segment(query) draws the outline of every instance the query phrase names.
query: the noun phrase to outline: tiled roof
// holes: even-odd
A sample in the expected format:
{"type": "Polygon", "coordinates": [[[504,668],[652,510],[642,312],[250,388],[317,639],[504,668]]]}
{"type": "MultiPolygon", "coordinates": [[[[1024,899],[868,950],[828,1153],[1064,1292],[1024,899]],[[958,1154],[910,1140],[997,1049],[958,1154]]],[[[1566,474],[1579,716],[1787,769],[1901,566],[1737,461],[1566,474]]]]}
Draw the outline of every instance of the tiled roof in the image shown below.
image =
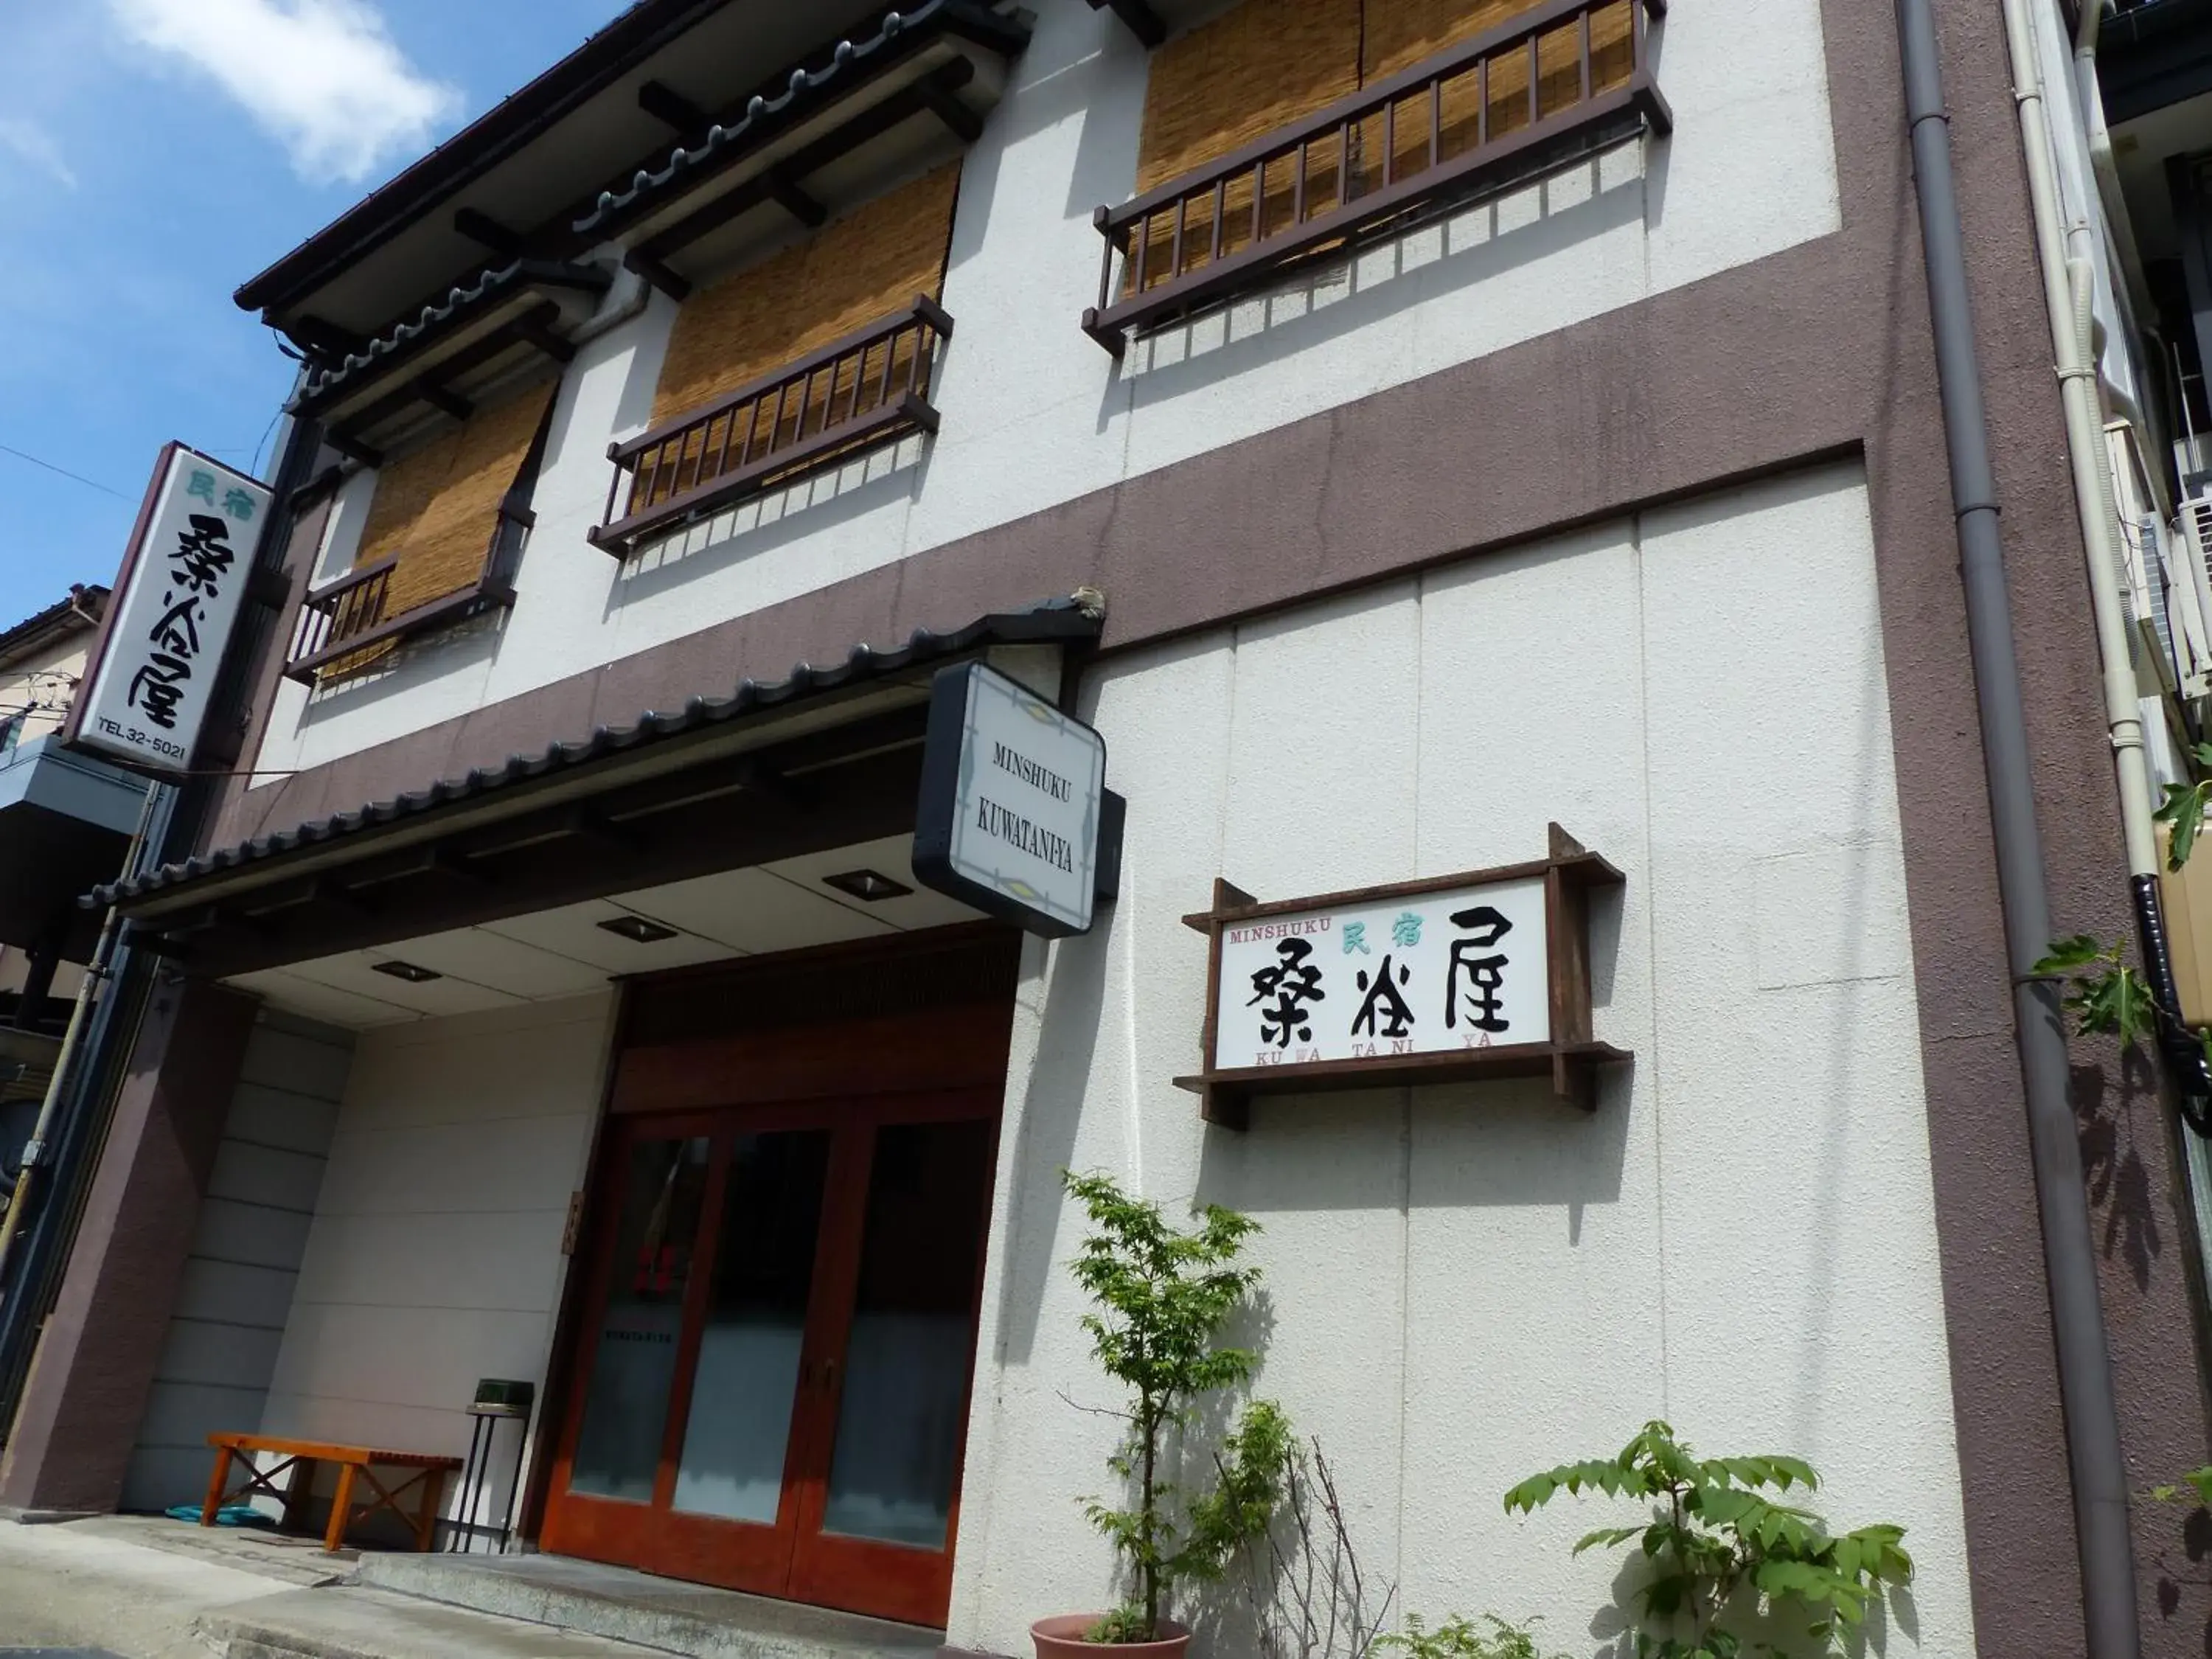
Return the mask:
{"type": "Polygon", "coordinates": [[[785,89],[772,98],[756,94],[734,123],[714,125],[696,148],[676,147],[659,169],[637,171],[627,190],[601,191],[593,210],[574,222],[574,229],[580,234],[599,230],[647,196],[660,191],[684,175],[740,143],[758,126],[784,114],[797,101],[811,96],[890,50],[903,37],[927,23],[957,24],[1012,52],[1026,43],[1028,28],[1015,19],[1000,15],[967,0],[925,0],[907,12],[890,10],[880,20],[876,33],[862,40],[840,39],[819,69],[794,68],[785,89]]]}
{"type": "Polygon", "coordinates": [[[368,367],[489,294],[511,283],[523,269],[520,258],[502,267],[483,270],[473,282],[454,286],[442,301],[425,306],[412,320],[401,320],[372,340],[358,353],[349,353],[341,362],[325,369],[311,371],[305,379],[304,396],[316,397],[357,371],[368,367]]]}
{"type": "Polygon", "coordinates": [[[426,306],[411,319],[398,322],[335,366],[309,372],[294,406],[300,406],[319,398],[385,357],[398,353],[465,311],[507,289],[535,281],[602,292],[612,279],[602,269],[548,261],[517,259],[505,265],[484,270],[471,282],[453,287],[441,301],[426,306]]]}
{"type": "Polygon", "coordinates": [[[949,634],[917,629],[903,645],[887,651],[857,644],[840,663],[823,667],[800,662],[781,681],[742,680],[726,698],[694,697],[675,711],[647,711],[628,726],[600,726],[583,739],[509,757],[502,765],[473,769],[465,775],[254,839],[95,889],[78,900],[87,908],[140,898],[215,874],[300,849],[323,844],[721,722],[902,671],[911,666],[994,645],[1095,640],[1103,622],[1103,601],[1094,592],[1084,592],[1018,611],[985,616],[949,634]]]}

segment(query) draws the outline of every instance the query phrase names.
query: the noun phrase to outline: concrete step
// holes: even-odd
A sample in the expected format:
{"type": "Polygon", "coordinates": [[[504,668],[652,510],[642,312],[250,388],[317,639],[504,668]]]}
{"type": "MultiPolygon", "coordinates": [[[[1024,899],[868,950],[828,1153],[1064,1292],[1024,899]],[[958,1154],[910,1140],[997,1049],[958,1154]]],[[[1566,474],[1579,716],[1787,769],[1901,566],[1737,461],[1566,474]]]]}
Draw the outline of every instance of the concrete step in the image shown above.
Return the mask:
{"type": "Polygon", "coordinates": [[[699,1659],[934,1659],[943,1637],[939,1631],[659,1577],[633,1571],[554,1555],[485,1556],[366,1553],[358,1564],[351,1583],[476,1611],[550,1625],[699,1659]]]}
{"type": "Polygon", "coordinates": [[[221,1659],[665,1659],[652,1650],[607,1638],[449,1607],[387,1591],[341,1586],[286,1590],[204,1612],[193,1625],[198,1638],[221,1659]]]}

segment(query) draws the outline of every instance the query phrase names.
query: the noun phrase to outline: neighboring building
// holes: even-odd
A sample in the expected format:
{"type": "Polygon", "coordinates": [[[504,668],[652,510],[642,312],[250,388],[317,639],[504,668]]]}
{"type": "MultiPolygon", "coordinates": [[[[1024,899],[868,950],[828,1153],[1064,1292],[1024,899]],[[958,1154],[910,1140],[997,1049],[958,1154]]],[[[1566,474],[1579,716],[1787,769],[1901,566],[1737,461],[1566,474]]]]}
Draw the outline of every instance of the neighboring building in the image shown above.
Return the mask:
{"type": "Polygon", "coordinates": [[[145,786],[129,773],[60,748],[53,740],[82,683],[87,658],[105,613],[108,589],[79,585],[60,601],[0,634],[0,1024],[58,1035],[98,928],[99,917],[76,905],[77,896],[119,873],[141,811],[145,786]]]}
{"type": "MultiPolygon", "coordinates": [[[[246,751],[195,855],[106,893],[174,969],[141,1025],[75,1254],[0,1466],[0,1503],[39,1510],[198,1502],[219,1428],[461,1452],[480,1377],[537,1385],[517,1520],[540,1549],[938,1626],[952,1647],[1020,1653],[1030,1620],[1107,1601],[1109,1552],[1080,1515],[1111,1438],[1065,1264],[1080,1232],[1056,1184],[1065,1165],[1253,1212],[1271,1302],[1263,1385],[1331,1455],[1355,1537],[1413,1611],[1528,1613],[1574,1644],[1617,1569],[1570,1550],[1588,1515],[1504,1516],[1509,1483],[1667,1416],[1703,1449],[1808,1457],[1838,1520],[1903,1522],[1920,1574],[1887,1654],[2079,1652],[2084,1585],[1933,348],[1889,7],[1613,0],[1117,0],[1011,6],[647,0],[246,285],[237,296],[308,352],[283,562],[293,596],[254,662],[246,751]],[[1554,825],[1622,872],[1589,888],[1589,1030],[1550,1006],[1542,1076],[1200,1103],[1210,947],[1183,920],[1247,893],[1282,901],[1509,867],[1595,882],[1554,825]],[[1127,812],[1116,894],[1086,935],[1029,938],[922,885],[910,861],[932,675],[981,659],[1096,725],[1127,812]]],[[[2122,935],[2132,917],[2084,581],[1998,15],[1951,8],[1944,59],[2052,902],[2061,930],[2122,935]]],[[[2075,1081],[2129,1489],[2206,1462],[2193,1232],[2172,1112],[2154,1084],[2085,1045],[2075,1081]]],[[[2183,1568],[2183,1511],[2140,1503],[2130,1522],[2147,1651],[2201,1652],[2212,1596],[2183,1568]]],[[[1327,1014],[1357,1018],[1338,933],[1327,1014]]]]}

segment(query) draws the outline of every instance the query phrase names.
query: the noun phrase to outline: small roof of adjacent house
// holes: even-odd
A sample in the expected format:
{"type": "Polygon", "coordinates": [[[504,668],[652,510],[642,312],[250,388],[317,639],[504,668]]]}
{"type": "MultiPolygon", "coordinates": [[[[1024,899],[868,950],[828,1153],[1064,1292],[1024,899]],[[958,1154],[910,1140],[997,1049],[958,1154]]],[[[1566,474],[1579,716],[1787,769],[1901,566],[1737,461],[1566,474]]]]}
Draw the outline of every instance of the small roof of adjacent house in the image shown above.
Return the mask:
{"type": "Polygon", "coordinates": [[[75,636],[97,629],[109,596],[109,589],[100,585],[75,585],[63,599],[0,632],[0,671],[9,670],[30,662],[75,636]]]}

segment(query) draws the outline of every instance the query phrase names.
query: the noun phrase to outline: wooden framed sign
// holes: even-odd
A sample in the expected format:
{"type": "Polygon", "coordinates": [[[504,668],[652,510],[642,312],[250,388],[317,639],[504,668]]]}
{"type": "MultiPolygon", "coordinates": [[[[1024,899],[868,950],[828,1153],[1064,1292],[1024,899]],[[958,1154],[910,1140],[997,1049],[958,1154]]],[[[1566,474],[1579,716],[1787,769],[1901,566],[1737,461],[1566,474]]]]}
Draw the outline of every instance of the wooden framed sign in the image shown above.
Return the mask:
{"type": "Polygon", "coordinates": [[[1252,1096],[1493,1078],[1549,1077],[1559,1098],[1593,1109],[1596,1066],[1631,1056],[1592,1037],[1588,932],[1589,890],[1622,883],[1621,872],[1553,824],[1547,858],[1524,865],[1264,904],[1218,879],[1212,909],[1183,919],[1211,939],[1203,1073],[1175,1082],[1199,1094],[1206,1120],[1243,1129],[1252,1096]]]}

